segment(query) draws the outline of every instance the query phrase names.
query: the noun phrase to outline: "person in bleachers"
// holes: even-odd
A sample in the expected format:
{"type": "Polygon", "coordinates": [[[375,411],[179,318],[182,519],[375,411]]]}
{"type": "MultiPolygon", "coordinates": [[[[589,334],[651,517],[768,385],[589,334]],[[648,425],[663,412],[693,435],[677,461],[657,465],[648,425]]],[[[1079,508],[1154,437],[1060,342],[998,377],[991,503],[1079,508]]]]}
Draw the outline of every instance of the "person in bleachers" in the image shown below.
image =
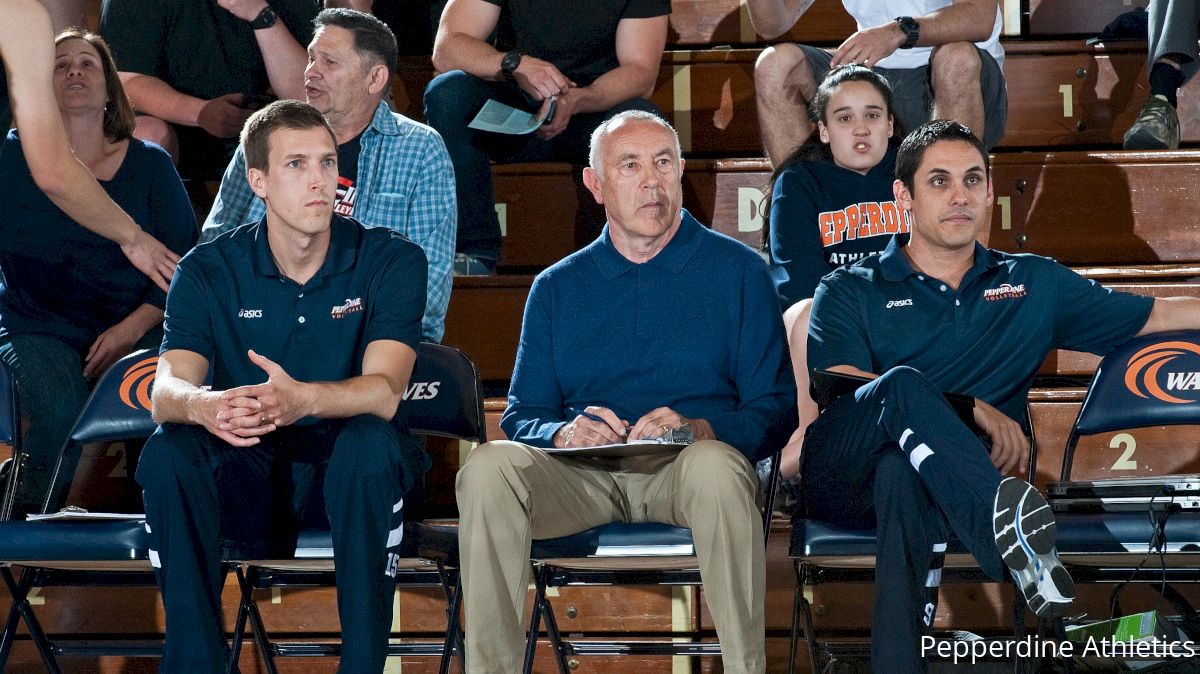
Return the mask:
{"type": "Polygon", "coordinates": [[[582,165],[587,159],[589,134],[606,118],[629,108],[658,112],[648,98],[653,91],[667,35],[670,0],[632,0],[615,4],[561,0],[539,4],[524,0],[451,0],[444,9],[435,39],[433,64],[442,73],[428,85],[424,97],[426,119],[446,140],[457,178],[458,216],[456,274],[489,274],[494,270],[501,253],[501,229],[494,208],[493,185],[489,159],[501,162],[567,161],[582,165]],[[490,98],[533,114],[546,122],[530,135],[509,135],[473,130],[467,126],[490,98]],[[486,41],[498,29],[496,47],[486,41]]]}
{"type": "MultiPolygon", "coordinates": [[[[988,149],[996,145],[1004,135],[1007,118],[1007,91],[1003,74],[1004,52],[999,40],[1003,20],[998,0],[841,0],[847,12],[857,21],[858,30],[833,51],[788,42],[765,48],[756,63],[754,76],[758,117],[766,153],[772,164],[777,165],[811,133],[812,125],[806,118],[805,107],[814,95],[819,80],[830,67],[851,62],[878,69],[891,82],[897,119],[910,129],[932,118],[956,119],[979,134],[988,149]]],[[[755,31],[767,39],[777,38],[792,28],[810,6],[813,0],[746,0],[755,31]]]]}
{"type": "Polygon", "coordinates": [[[390,229],[365,227],[334,213],[338,176],[336,135],[319,111],[302,101],[278,101],[250,116],[242,135],[249,183],[268,206],[264,219],[197,246],[181,260],[168,297],[163,339],[152,397],[154,418],[161,426],[146,443],[135,475],[144,492],[151,554],[166,610],[166,642],[162,672],[224,672],[227,648],[221,624],[222,550],[240,560],[291,557],[300,525],[326,520],[331,523],[343,646],[339,672],[381,672],[386,657],[395,591],[394,575],[406,493],[429,467],[429,458],[395,416],[415,362],[425,298],[426,260],[419,246],[390,229]],[[204,386],[211,365],[211,389],[204,386]]]}
{"type": "Polygon", "coordinates": [[[825,276],[817,289],[809,321],[809,367],[874,378],[828,406],[808,429],[801,463],[803,509],[807,517],[854,529],[875,529],[877,594],[870,652],[877,669],[900,674],[925,671],[919,642],[936,612],[939,563],[951,534],[961,542],[989,577],[1000,580],[1007,568],[1030,608],[1042,617],[1062,615],[1074,597],[1074,584],[1055,553],[1055,521],[1043,496],[1016,475],[1028,470],[1027,395],[1035,373],[1051,349],[1065,349],[1103,354],[1138,334],[1200,326],[1200,300],[1189,298],[1156,299],[1110,291],[1045,257],[1002,253],[983,247],[975,238],[989,223],[993,194],[986,149],[971,131],[957,122],[940,120],[924,124],[904,140],[897,154],[896,202],[910,214],[910,234],[896,234],[883,252],[825,276]]]}
{"type": "MultiPolygon", "coordinates": [[[[892,92],[887,80],[875,71],[854,63],[834,67],[820,83],[806,110],[814,128],[810,136],[781,163],[771,175],[767,225],[771,273],[782,311],[797,388],[799,426],[782,452],[780,494],[775,507],[789,513],[796,503],[800,452],[806,427],[817,417],[817,406],[810,396],[807,357],[808,316],[814,291],[821,278],[832,270],[881,251],[894,232],[908,232],[908,222],[893,200],[896,149],[902,136],[892,111],[892,92]]],[[[761,479],[770,466],[768,461],[759,466],[761,479]]]]}
{"type": "MultiPolygon", "coordinates": [[[[6,133],[14,119],[21,130],[22,150],[31,176],[38,189],[80,225],[119,245],[121,251],[136,268],[165,290],[172,276],[178,256],[139,226],[103,190],[94,177],[72,152],[66,136],[56,97],[51,86],[54,52],[50,18],[37,0],[7,0],[0,4],[0,128],[6,133]]],[[[6,207],[8,199],[0,199],[0,214],[6,207]]]]}
{"type": "Polygon", "coordinates": [[[456,494],[461,515],[459,540],[467,627],[467,661],[472,672],[506,673],[520,671],[524,644],[523,610],[529,581],[531,538],[559,537],[613,521],[656,521],[691,527],[707,598],[721,642],[724,672],[764,672],[764,546],[756,496],[759,486],[752,464],[781,446],[795,425],[795,386],[787,360],[785,336],[764,262],[747,246],[706,228],[681,207],[683,162],[676,132],[659,117],[646,111],[625,111],[602,123],[592,134],[589,167],[584,169],[585,184],[609,219],[598,240],[539,274],[530,290],[502,429],[511,441],[489,442],[474,449],[457,477],[456,494]],[[619,459],[551,456],[542,447],[586,447],[661,436],[690,429],[690,444],[681,450],[619,459]]]}
{"type": "MultiPolygon", "coordinates": [[[[385,100],[397,65],[397,45],[393,33],[384,23],[370,15],[347,9],[326,9],[316,17],[314,39],[308,47],[309,63],[304,75],[305,99],[324,114],[338,137],[339,171],[336,214],[355,218],[367,227],[387,227],[404,235],[422,247],[428,259],[428,296],[423,322],[423,338],[439,343],[443,335],[445,317],[451,289],[457,214],[453,168],[441,137],[433,129],[392,111],[385,100]]],[[[201,238],[206,241],[243,224],[260,220],[266,208],[245,180],[247,168],[243,150],[238,149],[226,170],[216,199],[203,227],[201,238]]]]}
{"type": "MultiPolygon", "coordinates": [[[[58,454],[89,393],[88,381],[100,376],[113,362],[135,349],[156,346],[160,340],[165,293],[128,262],[117,244],[85,229],[53,203],[34,183],[23,147],[23,127],[8,134],[0,164],[0,182],[6,186],[5,207],[0,210],[0,264],[5,282],[0,287],[0,356],[15,381],[22,417],[29,423],[22,448],[28,457],[16,491],[14,516],[41,511],[58,454]]],[[[149,234],[181,256],[196,240],[196,221],[187,194],[167,154],[159,147],[132,138],[133,113],[107,46],[97,34],[76,29],[65,31],[56,38],[52,84],[73,152],[102,184],[107,194],[149,234]]]]}
{"type": "Polygon", "coordinates": [[[1180,88],[1195,75],[1200,66],[1197,43],[1200,38],[1200,5],[1194,0],[1151,0],[1149,8],[1148,37],[1148,64],[1150,95],[1143,105],[1135,122],[1124,136],[1124,148],[1130,150],[1178,149],[1180,136],[1177,95],[1180,88]]]}
{"type": "Polygon", "coordinates": [[[109,40],[138,118],[134,136],[163,145],[177,160],[182,176],[204,180],[218,178],[236,148],[238,135],[248,115],[268,97],[268,86],[278,98],[303,99],[304,45],[310,41],[312,21],[319,8],[319,0],[104,0],[99,32],[109,40]]]}

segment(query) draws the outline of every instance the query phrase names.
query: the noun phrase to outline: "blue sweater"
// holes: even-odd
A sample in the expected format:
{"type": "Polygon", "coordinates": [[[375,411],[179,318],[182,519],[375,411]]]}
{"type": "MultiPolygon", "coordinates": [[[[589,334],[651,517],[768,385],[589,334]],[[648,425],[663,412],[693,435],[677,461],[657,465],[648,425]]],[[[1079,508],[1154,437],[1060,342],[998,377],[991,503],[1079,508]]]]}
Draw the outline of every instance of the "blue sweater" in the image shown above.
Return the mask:
{"type": "Polygon", "coordinates": [[[654,259],[638,265],[622,256],[612,244],[607,226],[596,241],[544,271],[534,282],[528,299],[508,403],[500,425],[510,439],[538,447],[551,447],[554,433],[574,415],[568,410],[599,404],[631,423],[657,407],[666,406],[686,417],[708,420],[718,438],[755,461],[780,448],[796,425],[796,389],[774,291],[763,260],[741,243],[702,227],[686,210],[678,233],[654,259]]]}
{"type": "MultiPolygon", "coordinates": [[[[0,209],[0,265],[6,282],[0,293],[0,325],[11,334],[43,334],[57,337],[84,353],[101,333],[122,320],[143,303],[163,308],[166,295],[128,261],[118,245],[81,227],[49,200],[33,182],[16,130],[9,133],[0,162],[0,184],[4,185],[5,208],[0,209]]],[[[146,231],[180,256],[189,250],[197,238],[196,219],[185,189],[166,152],[157,146],[130,138],[126,156],[112,179],[99,181],[110,197],[146,231]]]]}

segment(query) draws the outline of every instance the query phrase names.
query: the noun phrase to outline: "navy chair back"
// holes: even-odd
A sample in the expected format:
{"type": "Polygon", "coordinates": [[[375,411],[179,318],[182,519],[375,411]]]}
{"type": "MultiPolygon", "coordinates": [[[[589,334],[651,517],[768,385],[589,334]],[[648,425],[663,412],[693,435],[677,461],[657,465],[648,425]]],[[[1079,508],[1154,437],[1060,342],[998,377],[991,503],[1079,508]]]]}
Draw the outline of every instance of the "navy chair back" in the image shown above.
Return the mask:
{"type": "Polygon", "coordinates": [[[428,435],[486,442],[486,426],[476,367],[464,353],[454,348],[430,342],[422,342],[418,348],[416,364],[397,414],[406,421],[411,434],[428,435]]]}
{"type": "Polygon", "coordinates": [[[42,512],[54,512],[62,507],[79,461],[83,445],[95,442],[116,441],[148,438],[158,427],[151,418],[151,393],[158,357],[153,349],[142,349],[129,354],[116,362],[103,374],[94,387],[61,451],[42,512]]]}
{"type": "Polygon", "coordinates": [[[1120,430],[1160,426],[1200,424],[1200,331],[1191,330],[1148,334],[1134,339],[1114,350],[1101,361],[1083,402],[1066,445],[1061,475],[1061,480],[1069,480],[1076,446],[1081,436],[1120,430]]]}

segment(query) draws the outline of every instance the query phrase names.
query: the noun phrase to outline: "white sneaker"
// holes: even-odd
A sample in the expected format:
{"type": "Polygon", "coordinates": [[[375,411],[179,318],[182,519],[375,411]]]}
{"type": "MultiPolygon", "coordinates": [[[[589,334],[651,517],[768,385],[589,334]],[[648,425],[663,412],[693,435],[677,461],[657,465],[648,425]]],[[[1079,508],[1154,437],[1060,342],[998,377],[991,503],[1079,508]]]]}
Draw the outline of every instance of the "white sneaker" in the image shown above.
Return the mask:
{"type": "Polygon", "coordinates": [[[1068,572],[1062,564],[1055,548],[1056,524],[1051,510],[1045,499],[1033,486],[1017,478],[1004,478],[998,487],[994,504],[994,532],[998,551],[1031,610],[1041,618],[1051,618],[1063,615],[1075,596],[1074,584],[1068,572]]]}

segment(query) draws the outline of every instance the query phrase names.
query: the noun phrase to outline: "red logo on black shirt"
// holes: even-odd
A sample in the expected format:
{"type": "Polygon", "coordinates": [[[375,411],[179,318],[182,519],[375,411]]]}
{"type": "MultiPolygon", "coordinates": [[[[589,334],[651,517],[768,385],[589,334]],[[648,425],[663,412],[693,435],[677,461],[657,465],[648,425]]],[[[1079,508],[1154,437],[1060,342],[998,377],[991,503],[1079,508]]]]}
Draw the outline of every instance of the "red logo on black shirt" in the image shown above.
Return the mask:
{"type": "Polygon", "coordinates": [[[353,216],[357,195],[357,189],[352,181],[344,177],[339,176],[336,192],[336,199],[334,213],[343,216],[353,216]]]}
{"type": "Polygon", "coordinates": [[[996,288],[985,289],[983,295],[985,301],[996,301],[1010,299],[1014,299],[1026,296],[1027,292],[1024,284],[1014,285],[1005,283],[996,288]]]}
{"type": "Polygon", "coordinates": [[[364,309],[361,298],[356,298],[352,300],[348,298],[342,305],[331,308],[331,318],[336,319],[340,319],[351,313],[360,312],[364,309]]]}

